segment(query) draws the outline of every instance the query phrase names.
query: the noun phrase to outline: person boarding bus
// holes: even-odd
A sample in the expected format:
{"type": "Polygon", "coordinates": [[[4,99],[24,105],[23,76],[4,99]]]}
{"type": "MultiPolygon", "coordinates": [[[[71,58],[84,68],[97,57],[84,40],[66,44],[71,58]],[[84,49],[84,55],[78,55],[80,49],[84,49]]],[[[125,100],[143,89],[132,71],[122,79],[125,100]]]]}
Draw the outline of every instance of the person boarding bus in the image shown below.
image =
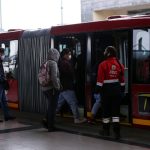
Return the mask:
{"type": "Polygon", "coordinates": [[[115,139],[119,139],[120,137],[120,123],[119,125],[120,120],[119,116],[120,112],[120,102],[122,93],[124,93],[125,89],[124,70],[124,66],[121,64],[120,63],[117,57],[117,51],[115,47],[113,46],[109,46],[105,49],[104,54],[104,55],[106,58],[103,62],[99,64],[98,71],[96,88],[96,92],[101,94],[102,100],[102,118],[103,126],[102,135],[107,136],[111,135],[110,134],[109,129],[110,131],[110,119],[112,118],[113,129],[115,137],[115,139]]]}

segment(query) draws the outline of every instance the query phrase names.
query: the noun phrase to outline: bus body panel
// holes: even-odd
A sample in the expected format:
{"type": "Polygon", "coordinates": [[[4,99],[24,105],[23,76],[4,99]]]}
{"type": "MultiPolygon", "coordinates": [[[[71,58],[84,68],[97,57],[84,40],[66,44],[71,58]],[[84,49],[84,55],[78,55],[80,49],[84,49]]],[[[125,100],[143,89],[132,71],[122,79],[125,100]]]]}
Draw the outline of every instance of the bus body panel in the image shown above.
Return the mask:
{"type": "MultiPolygon", "coordinates": [[[[18,92],[18,80],[14,78],[12,78],[12,76],[8,78],[9,86],[10,86],[9,90],[5,93],[7,93],[6,96],[7,96],[8,106],[15,109],[19,109],[19,105],[18,92]]],[[[23,33],[23,30],[16,30],[11,31],[2,33],[0,33],[0,42],[2,44],[6,46],[4,47],[9,49],[9,54],[10,52],[10,42],[13,41],[18,41],[21,37],[23,33]]],[[[4,69],[6,72],[5,68],[9,68],[9,66],[13,66],[13,68],[15,64],[13,63],[16,63],[16,58],[18,57],[12,56],[12,58],[9,58],[9,61],[5,62],[4,67],[4,69]]],[[[15,46],[18,47],[18,46],[19,45],[15,46]]]]}
{"type": "Polygon", "coordinates": [[[61,35],[78,33],[91,32],[104,31],[109,30],[122,29],[137,28],[146,27],[150,27],[150,17],[146,17],[148,18],[141,18],[137,19],[133,18],[131,20],[131,18],[127,20],[128,19],[124,19],[120,20],[121,19],[115,20],[109,20],[103,21],[93,22],[78,24],[68,25],[52,27],[51,31],[51,35],[56,36],[61,35]]]}

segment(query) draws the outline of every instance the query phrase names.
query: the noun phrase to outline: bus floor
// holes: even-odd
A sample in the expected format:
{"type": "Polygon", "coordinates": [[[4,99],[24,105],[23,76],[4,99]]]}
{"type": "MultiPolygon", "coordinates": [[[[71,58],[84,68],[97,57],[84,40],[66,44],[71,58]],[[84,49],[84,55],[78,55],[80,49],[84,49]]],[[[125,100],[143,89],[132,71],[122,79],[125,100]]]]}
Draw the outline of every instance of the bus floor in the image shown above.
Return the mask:
{"type": "MultiPolygon", "coordinates": [[[[86,122],[87,123],[79,124],[74,124],[73,119],[72,117],[65,117],[57,116],[56,119],[56,123],[55,125],[58,130],[57,132],[62,132],[68,134],[70,133],[76,135],[80,136],[93,138],[97,139],[102,140],[119,143],[124,144],[132,146],[132,145],[141,147],[146,148],[146,150],[150,148],[150,130],[146,129],[135,128],[130,126],[121,125],[121,139],[116,141],[113,136],[112,128],[111,131],[111,136],[109,137],[104,137],[99,134],[99,132],[102,128],[102,125],[100,121],[96,124],[92,125],[86,122]]],[[[3,122],[0,122],[0,134],[4,134],[13,133],[15,137],[14,131],[15,132],[21,131],[23,132],[27,132],[33,130],[39,130],[46,131],[48,130],[44,129],[41,123],[43,116],[42,114],[37,114],[24,112],[20,112],[16,110],[11,110],[12,114],[16,116],[16,120],[3,122]]],[[[0,110],[0,119],[2,119],[2,114],[0,110]]],[[[0,140],[1,141],[1,135],[0,140]]],[[[1,142],[0,145],[1,147],[1,142]]]]}

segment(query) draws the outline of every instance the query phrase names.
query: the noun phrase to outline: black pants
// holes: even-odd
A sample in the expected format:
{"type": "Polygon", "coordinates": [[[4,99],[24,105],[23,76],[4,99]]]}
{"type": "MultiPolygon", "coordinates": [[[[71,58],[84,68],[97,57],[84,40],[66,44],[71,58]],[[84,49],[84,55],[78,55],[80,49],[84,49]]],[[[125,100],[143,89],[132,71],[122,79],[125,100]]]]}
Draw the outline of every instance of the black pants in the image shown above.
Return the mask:
{"type": "Polygon", "coordinates": [[[44,91],[44,95],[45,95],[48,101],[47,117],[48,127],[48,129],[50,129],[54,128],[55,117],[56,113],[56,109],[58,100],[58,96],[59,92],[53,89],[46,91],[44,91]]]}
{"type": "Polygon", "coordinates": [[[120,108],[121,94],[120,84],[118,83],[108,83],[110,84],[105,84],[103,85],[102,100],[102,104],[103,118],[118,117],[119,117],[120,112],[120,108]]]}
{"type": "Polygon", "coordinates": [[[121,91],[120,84],[118,83],[107,83],[109,84],[105,84],[103,85],[102,100],[102,108],[103,126],[104,134],[109,135],[110,121],[111,117],[112,119],[113,124],[113,128],[115,135],[115,137],[118,138],[120,137],[120,127],[119,123],[120,107],[121,95],[121,91]]]}

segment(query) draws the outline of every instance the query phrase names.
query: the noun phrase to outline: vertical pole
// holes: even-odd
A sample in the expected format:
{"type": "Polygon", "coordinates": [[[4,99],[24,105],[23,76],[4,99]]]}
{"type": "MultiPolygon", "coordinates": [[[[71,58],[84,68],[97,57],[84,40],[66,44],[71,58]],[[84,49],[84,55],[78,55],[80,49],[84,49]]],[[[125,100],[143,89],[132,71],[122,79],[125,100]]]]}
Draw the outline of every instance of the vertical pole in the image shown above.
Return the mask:
{"type": "Polygon", "coordinates": [[[0,1],[0,31],[2,31],[2,13],[1,4],[1,0],[0,1]]]}
{"type": "Polygon", "coordinates": [[[91,117],[91,111],[92,103],[91,105],[92,100],[92,96],[91,81],[91,48],[92,50],[91,44],[92,46],[91,41],[92,43],[91,39],[91,35],[89,34],[87,37],[87,49],[86,56],[87,54],[86,59],[86,85],[85,89],[86,97],[86,107],[87,117],[91,117]]]}
{"type": "Polygon", "coordinates": [[[63,4],[62,0],[61,1],[61,25],[63,25],[63,4]]]}
{"type": "Polygon", "coordinates": [[[51,48],[54,48],[54,39],[55,38],[51,37],[51,48]]]}

